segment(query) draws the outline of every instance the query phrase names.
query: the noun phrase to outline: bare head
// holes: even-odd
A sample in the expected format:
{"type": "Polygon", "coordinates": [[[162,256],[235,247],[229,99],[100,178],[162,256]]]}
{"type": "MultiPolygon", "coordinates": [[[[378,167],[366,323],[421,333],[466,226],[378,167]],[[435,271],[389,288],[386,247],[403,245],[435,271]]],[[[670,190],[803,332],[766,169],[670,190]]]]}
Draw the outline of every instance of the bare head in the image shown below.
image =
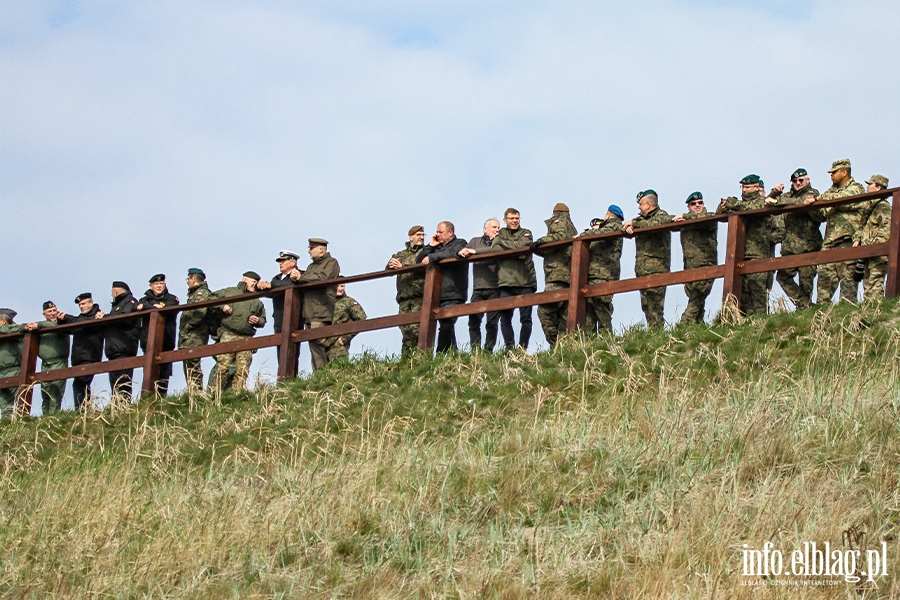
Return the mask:
{"type": "Polygon", "coordinates": [[[519,229],[520,225],[520,213],[517,209],[513,208],[507,208],[504,214],[504,222],[510,230],[515,230],[519,229]]]}
{"type": "Polygon", "coordinates": [[[484,233],[489,239],[493,239],[499,232],[500,228],[500,224],[498,220],[492,218],[485,221],[483,229],[484,233]]]}

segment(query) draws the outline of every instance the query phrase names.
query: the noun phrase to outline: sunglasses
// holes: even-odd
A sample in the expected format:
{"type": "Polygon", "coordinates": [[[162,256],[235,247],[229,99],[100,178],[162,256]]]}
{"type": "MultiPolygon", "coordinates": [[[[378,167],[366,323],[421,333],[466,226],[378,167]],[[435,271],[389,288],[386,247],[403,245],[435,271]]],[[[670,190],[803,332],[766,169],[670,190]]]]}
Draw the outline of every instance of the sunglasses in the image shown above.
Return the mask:
{"type": "Polygon", "coordinates": [[[690,206],[704,205],[704,201],[702,200],[695,200],[690,202],[687,204],[690,206]]]}

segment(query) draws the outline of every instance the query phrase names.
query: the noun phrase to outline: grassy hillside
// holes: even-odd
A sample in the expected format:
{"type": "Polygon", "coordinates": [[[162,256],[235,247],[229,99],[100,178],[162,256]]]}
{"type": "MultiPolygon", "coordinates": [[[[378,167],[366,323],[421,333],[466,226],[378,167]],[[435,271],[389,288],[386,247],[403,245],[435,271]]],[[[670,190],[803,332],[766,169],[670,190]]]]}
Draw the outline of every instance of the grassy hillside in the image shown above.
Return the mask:
{"type": "Polygon", "coordinates": [[[900,306],[890,300],[879,306],[779,314],[730,326],[678,328],[671,332],[628,331],[622,338],[571,336],[552,352],[459,355],[399,363],[371,357],[252,395],[146,401],[119,412],[6,421],[0,427],[0,595],[7,597],[100,597],[623,598],[890,597],[899,595],[897,549],[900,386],[900,306]],[[888,541],[889,575],[872,584],[800,588],[749,587],[741,576],[742,544],[757,548],[769,540],[786,553],[810,540],[842,548],[864,530],[870,547],[888,541]]]}

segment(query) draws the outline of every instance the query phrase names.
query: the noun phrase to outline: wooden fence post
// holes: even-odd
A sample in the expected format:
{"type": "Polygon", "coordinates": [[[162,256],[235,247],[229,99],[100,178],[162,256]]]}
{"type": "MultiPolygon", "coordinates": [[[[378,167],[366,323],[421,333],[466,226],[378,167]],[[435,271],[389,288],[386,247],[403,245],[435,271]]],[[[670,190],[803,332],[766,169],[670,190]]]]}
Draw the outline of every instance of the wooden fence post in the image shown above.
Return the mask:
{"type": "Polygon", "coordinates": [[[36,370],[40,337],[36,332],[27,332],[24,336],[22,357],[19,375],[19,382],[16,394],[16,412],[21,416],[29,416],[31,412],[34,384],[33,386],[34,377],[36,370]]]}
{"type": "Polygon", "coordinates": [[[891,224],[890,229],[888,260],[888,268],[887,281],[885,291],[886,297],[895,297],[900,295],[900,191],[895,191],[892,195],[891,224]]]}
{"type": "Polygon", "coordinates": [[[588,240],[579,238],[573,241],[572,250],[570,282],[566,326],[567,330],[582,329],[585,324],[585,318],[586,298],[584,294],[588,279],[589,259],[589,247],[588,240]]]}
{"type": "Polygon", "coordinates": [[[165,316],[155,309],[149,316],[147,342],[144,355],[143,378],[141,389],[141,396],[156,393],[156,383],[159,378],[160,369],[159,356],[163,349],[165,326],[165,316]]]}
{"type": "Polygon", "coordinates": [[[738,269],[744,265],[745,230],[746,225],[744,220],[740,214],[734,213],[729,215],[728,222],[725,262],[725,272],[723,282],[723,307],[728,301],[729,296],[733,296],[739,308],[741,295],[742,277],[738,269]]]}
{"type": "Polygon", "coordinates": [[[278,351],[279,360],[278,375],[278,380],[289,380],[297,377],[297,369],[298,343],[294,341],[293,336],[301,326],[300,321],[302,294],[300,289],[294,286],[289,286],[284,293],[284,307],[281,328],[282,337],[278,351]]]}
{"type": "Polygon", "coordinates": [[[432,263],[427,266],[424,288],[423,302],[421,311],[418,344],[419,349],[431,352],[434,347],[437,324],[434,311],[439,308],[441,299],[442,271],[437,263],[432,263]]]}

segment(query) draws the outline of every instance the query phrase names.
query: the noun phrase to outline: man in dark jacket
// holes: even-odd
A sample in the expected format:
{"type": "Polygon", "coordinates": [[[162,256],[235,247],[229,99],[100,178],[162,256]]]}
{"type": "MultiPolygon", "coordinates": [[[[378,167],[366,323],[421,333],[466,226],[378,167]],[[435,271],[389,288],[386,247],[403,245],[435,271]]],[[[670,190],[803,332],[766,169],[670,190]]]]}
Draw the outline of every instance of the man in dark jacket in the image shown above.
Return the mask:
{"type": "MultiPolygon", "coordinates": [[[[473,264],[473,291],[469,302],[475,302],[499,298],[498,279],[497,273],[498,265],[496,261],[480,261],[473,264]]],[[[491,252],[493,240],[500,230],[499,220],[493,219],[488,219],[483,226],[484,235],[470,240],[467,246],[458,253],[460,257],[465,258],[473,255],[491,252]]],[[[489,352],[493,350],[496,343],[498,330],[499,311],[492,311],[487,313],[486,328],[486,335],[483,349],[489,352]]],[[[483,313],[469,315],[468,324],[471,349],[481,348],[481,324],[483,313]]]]}
{"type": "MultiPolygon", "coordinates": [[[[315,329],[329,325],[333,323],[336,299],[336,285],[303,290],[303,318],[306,329],[315,329]]],[[[327,252],[328,241],[321,238],[308,238],[309,246],[308,251],[312,262],[298,279],[299,284],[337,279],[340,274],[339,262],[327,252]]],[[[328,362],[327,348],[324,338],[310,341],[309,346],[311,354],[312,369],[317,370],[321,368],[328,362]]]]}
{"type": "MultiPolygon", "coordinates": [[[[104,340],[103,332],[100,327],[81,327],[72,332],[71,366],[76,366],[98,362],[102,359],[104,340]]],[[[77,315],[70,315],[60,311],[58,321],[62,324],[96,322],[102,315],[98,305],[94,303],[91,293],[82,293],[74,299],[81,313],[77,315]]],[[[86,400],[91,398],[91,385],[94,375],[84,375],[73,378],[74,405],[76,410],[82,409],[86,400]]]]}
{"type": "MultiPolygon", "coordinates": [[[[102,329],[105,340],[105,351],[108,361],[137,356],[138,345],[141,329],[141,320],[137,318],[112,322],[102,329]]],[[[136,312],[138,303],[133,296],[127,283],[120,281],[113,281],[111,290],[112,300],[110,312],[106,314],[100,313],[101,318],[111,318],[136,312]]],[[[109,372],[109,378],[111,394],[111,403],[117,401],[123,403],[130,404],[132,397],[132,387],[133,369],[123,369],[109,372]]]]}
{"type": "MultiPolygon", "coordinates": [[[[219,342],[223,343],[252,338],[258,329],[264,327],[266,320],[265,308],[259,298],[241,301],[238,297],[255,292],[260,277],[255,271],[248,271],[243,274],[242,280],[236,286],[222,289],[213,293],[216,298],[236,297],[235,301],[218,308],[223,316],[218,332],[219,342]]],[[[252,350],[222,354],[215,357],[216,362],[215,377],[208,386],[208,390],[211,395],[219,394],[223,391],[231,366],[235,367],[232,389],[236,391],[246,391],[246,384],[252,359],[252,350]]]]}
{"type": "MultiPolygon", "coordinates": [[[[144,311],[156,308],[162,308],[179,304],[179,299],[168,291],[164,274],[157,274],[149,279],[150,288],[140,300],[136,310],[144,311]]],[[[176,349],[176,314],[168,314],[165,321],[162,351],[170,351],[176,349]]],[[[155,384],[156,393],[162,396],[167,394],[169,379],[172,374],[172,363],[160,364],[159,377],[155,384]]],[[[146,355],[150,318],[145,316],[141,332],[140,345],[142,350],[146,355]]]]}
{"type": "MultiPolygon", "coordinates": [[[[416,261],[425,265],[432,265],[444,259],[458,259],[459,252],[466,247],[466,240],[455,237],[455,226],[450,221],[443,221],[438,224],[436,233],[432,235],[430,245],[423,248],[416,261]]],[[[441,289],[441,307],[465,303],[468,293],[468,264],[459,260],[458,264],[444,266],[441,289]]],[[[455,329],[456,317],[439,320],[439,330],[437,338],[436,351],[441,352],[457,348],[455,329]]]]}
{"type": "MultiPolygon", "coordinates": [[[[274,288],[280,288],[292,286],[300,279],[302,272],[297,268],[298,254],[290,251],[282,250],[276,260],[280,272],[270,282],[260,281],[257,286],[258,291],[263,291],[274,288]]],[[[283,315],[285,299],[285,294],[272,295],[272,321],[274,332],[279,335],[282,331],[283,315]]],[[[276,346],[276,353],[277,359],[280,365],[280,346],[276,346]]],[[[299,371],[299,351],[297,357],[297,365],[295,365],[295,372],[299,371]]]]}

